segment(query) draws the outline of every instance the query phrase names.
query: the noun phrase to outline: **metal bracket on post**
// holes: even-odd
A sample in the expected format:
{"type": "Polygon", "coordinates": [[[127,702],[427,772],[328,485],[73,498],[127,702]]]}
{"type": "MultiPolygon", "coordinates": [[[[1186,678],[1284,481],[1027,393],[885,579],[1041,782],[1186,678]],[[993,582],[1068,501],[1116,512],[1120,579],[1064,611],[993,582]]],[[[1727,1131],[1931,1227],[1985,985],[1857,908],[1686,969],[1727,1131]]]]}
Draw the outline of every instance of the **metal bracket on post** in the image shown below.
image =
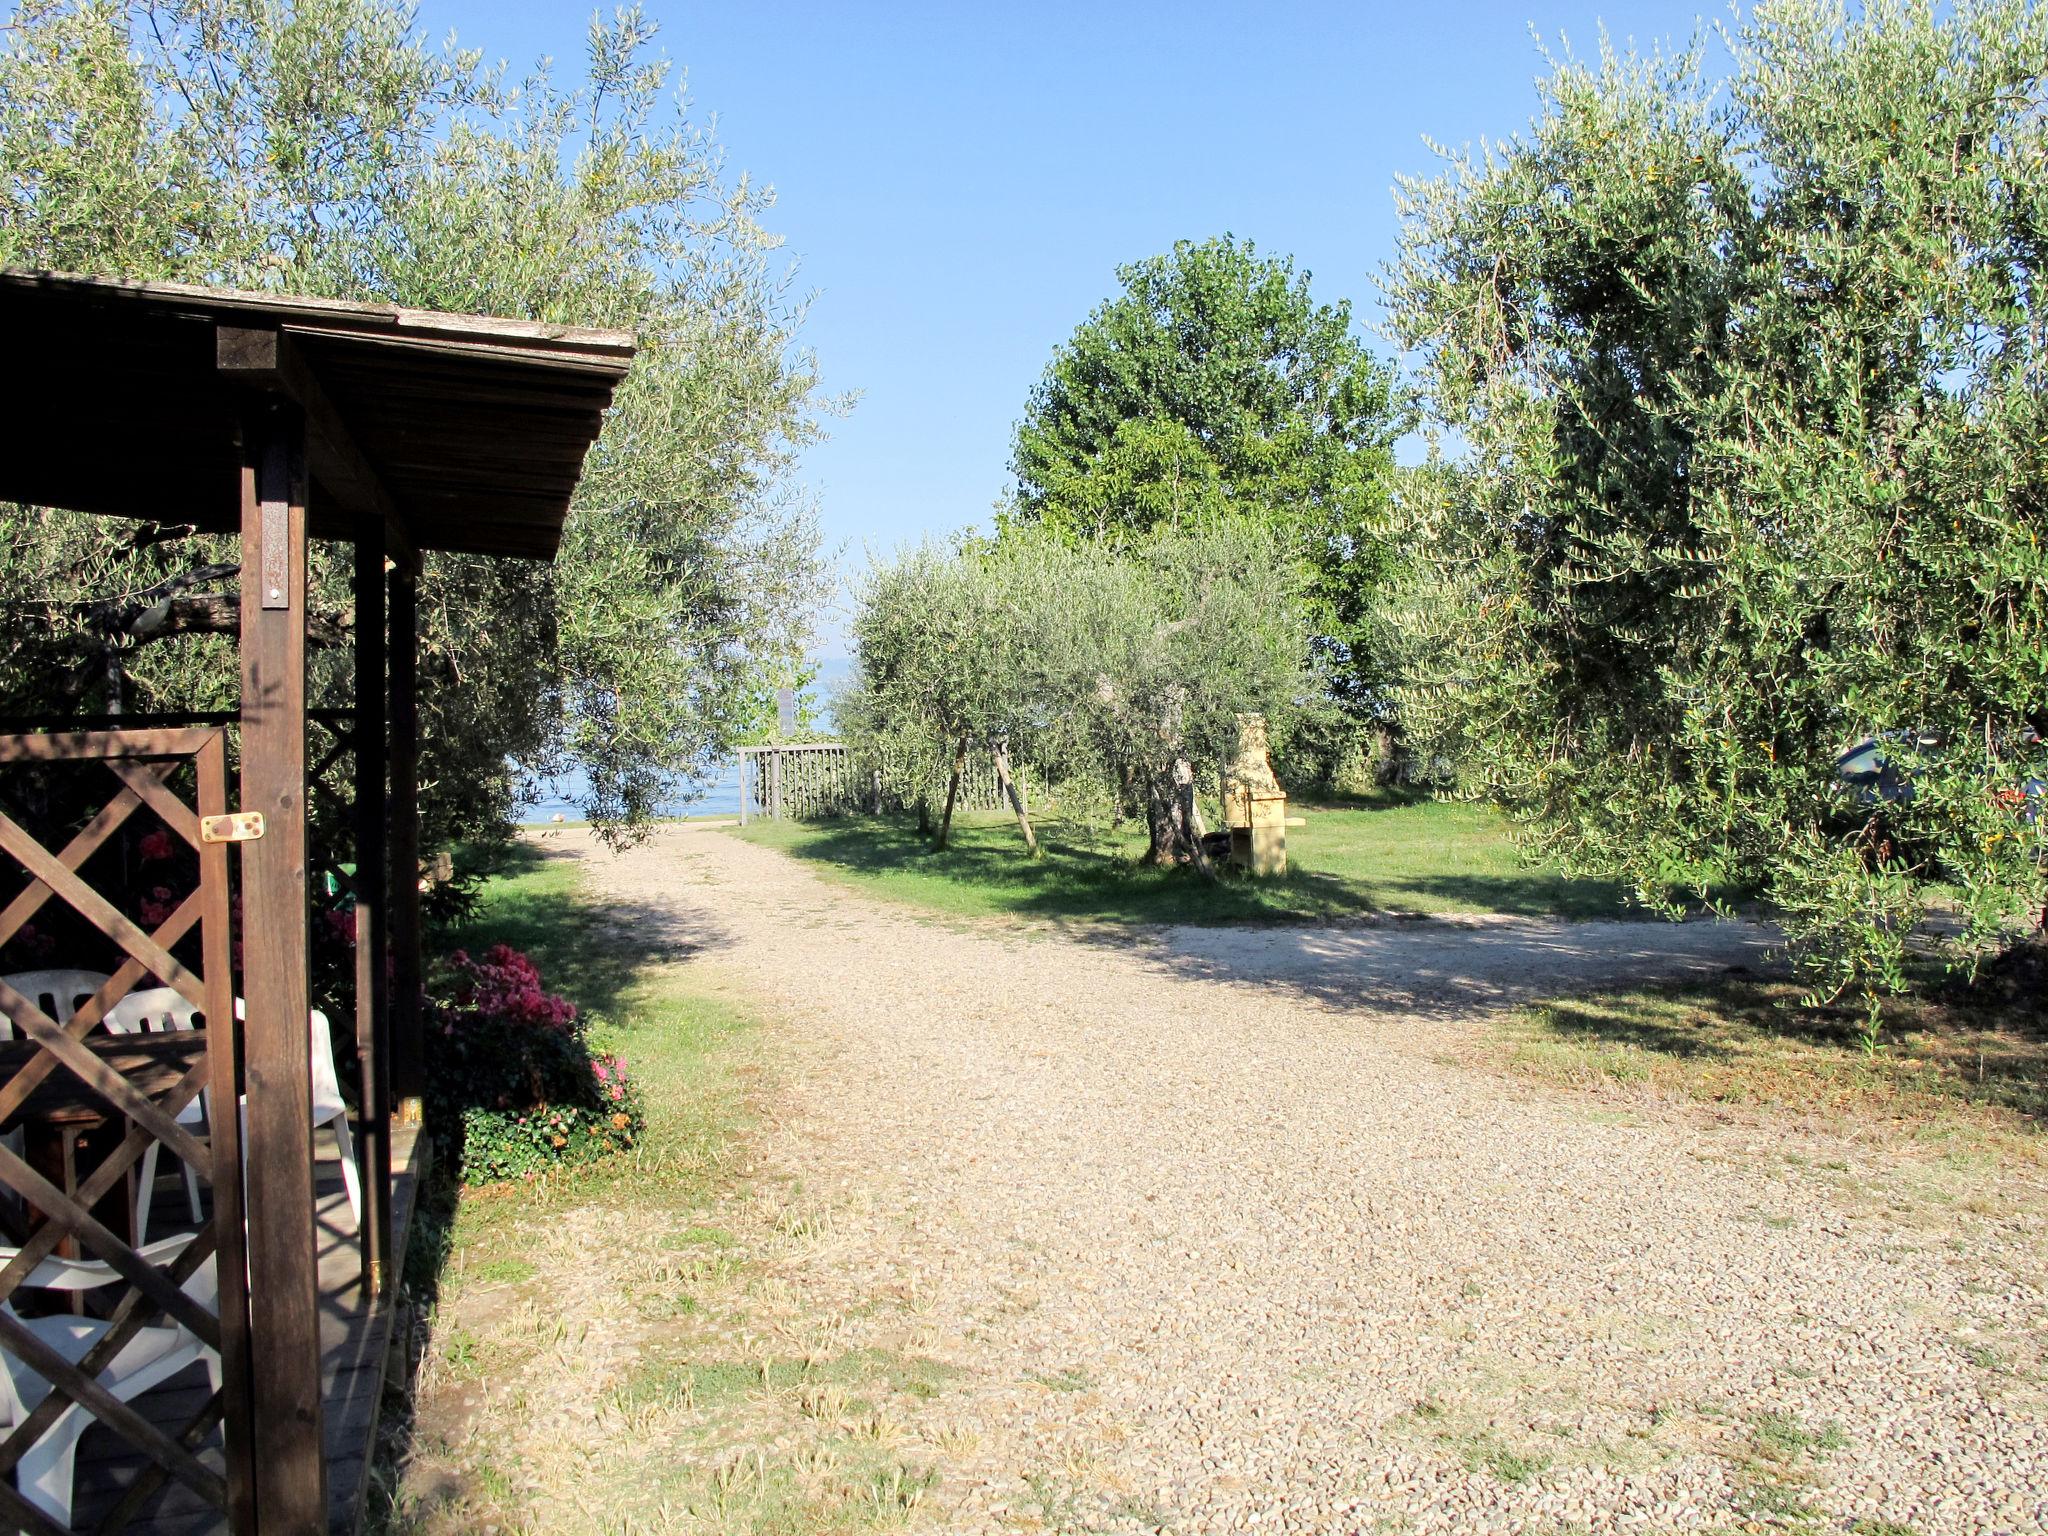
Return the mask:
{"type": "Polygon", "coordinates": [[[204,844],[246,842],[261,839],[265,832],[265,820],[262,812],[242,812],[202,817],[200,821],[200,840],[204,844]]]}

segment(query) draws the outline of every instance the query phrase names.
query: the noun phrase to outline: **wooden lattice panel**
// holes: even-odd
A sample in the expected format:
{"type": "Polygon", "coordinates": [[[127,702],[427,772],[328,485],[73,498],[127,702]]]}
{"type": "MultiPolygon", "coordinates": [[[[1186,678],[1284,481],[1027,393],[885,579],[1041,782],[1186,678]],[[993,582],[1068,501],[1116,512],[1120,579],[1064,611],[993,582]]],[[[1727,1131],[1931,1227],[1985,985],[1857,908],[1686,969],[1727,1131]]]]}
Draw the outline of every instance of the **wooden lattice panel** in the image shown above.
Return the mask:
{"type": "Polygon", "coordinates": [[[200,819],[225,814],[225,737],[219,728],[0,735],[0,763],[111,778],[111,795],[60,848],[54,850],[21,821],[0,809],[0,872],[11,868],[25,884],[0,913],[0,946],[56,902],[86,922],[118,959],[106,984],[62,1024],[2,981],[0,1007],[19,1039],[0,1050],[0,1130],[32,1124],[55,1103],[86,1104],[123,1136],[74,1191],[60,1188],[7,1146],[0,1144],[0,1179],[41,1216],[0,1276],[0,1345],[51,1385],[50,1393],[0,1444],[0,1517],[39,1536],[64,1529],[16,1493],[11,1475],[23,1456],[75,1401],[145,1461],[145,1469],[95,1529],[118,1531],[172,1478],[246,1529],[249,1498],[241,1475],[224,1478],[195,1454],[221,1425],[230,1469],[247,1466],[248,1410],[246,1266],[238,1115],[214,1116],[204,1139],[179,1123],[179,1113],[206,1089],[217,1107],[238,1103],[228,852],[224,844],[201,839],[200,819]],[[171,1433],[100,1385],[101,1372],[144,1326],[179,1326],[221,1357],[223,1386],[183,1428],[171,1433]],[[154,1140],[212,1186],[209,1218],[173,1264],[160,1269],[139,1254],[128,1232],[110,1229],[93,1211],[119,1189],[154,1140]],[[27,1327],[14,1305],[33,1269],[62,1246],[111,1266],[124,1283],[93,1294],[116,1297],[105,1333],[72,1365],[27,1327]],[[142,812],[191,852],[198,880],[152,928],[130,918],[84,874],[95,856],[142,812]],[[113,1035],[100,1028],[108,1010],[132,989],[168,986],[203,1014],[205,1028],[157,1035],[113,1035]],[[208,1262],[219,1280],[217,1314],[181,1288],[208,1262]],[[171,784],[186,763],[196,792],[191,804],[171,784]]]}

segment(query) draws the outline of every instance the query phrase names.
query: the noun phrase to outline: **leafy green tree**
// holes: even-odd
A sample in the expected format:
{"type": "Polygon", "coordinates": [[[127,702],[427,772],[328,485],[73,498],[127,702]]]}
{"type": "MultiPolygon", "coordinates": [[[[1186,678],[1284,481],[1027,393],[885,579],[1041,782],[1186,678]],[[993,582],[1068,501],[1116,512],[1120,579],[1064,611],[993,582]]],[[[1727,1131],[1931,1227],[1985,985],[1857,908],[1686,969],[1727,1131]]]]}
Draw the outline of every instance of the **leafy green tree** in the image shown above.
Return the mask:
{"type": "Polygon", "coordinates": [[[1462,448],[1416,479],[1407,514],[1420,574],[1405,611],[1406,720],[1520,819],[1538,845],[1587,869],[1625,874],[1652,901],[1731,884],[1775,900],[1823,995],[1860,992],[1876,1025],[1880,996],[1905,986],[1911,945],[1935,943],[1965,964],[2007,940],[2044,899],[2041,730],[2048,725],[2048,553],[2041,548],[2048,449],[2040,312],[2048,205],[2048,15],[2020,0],[1875,0],[1856,13],[1818,0],[1777,0],[1730,37],[1731,78],[1711,78],[1703,51],[1558,64],[1531,134],[1406,188],[1404,248],[1388,279],[1399,333],[1421,358],[1430,415],[1462,448]],[[1874,735],[1909,791],[1876,795],[1842,782],[1837,756],[1874,735]]]}
{"type": "Polygon", "coordinates": [[[1374,604],[1389,564],[1384,518],[1393,469],[1392,445],[1406,425],[1392,375],[1355,336],[1348,303],[1318,304],[1290,260],[1261,256],[1252,243],[1229,237],[1176,244],[1170,253],[1120,268],[1121,292],[1098,308],[1059,350],[1033,394],[1017,431],[1012,464],[1017,483],[1011,525],[1041,524],[1072,537],[1137,539],[1234,515],[1269,529],[1282,553],[1305,562],[1309,626],[1323,670],[1340,697],[1364,712],[1383,700],[1374,604]]]}
{"type": "MultiPolygon", "coordinates": [[[[174,279],[636,330],[643,348],[590,457],[555,565],[431,555],[423,583],[423,815],[435,840],[502,824],[525,773],[583,769],[592,817],[616,832],[646,817],[677,773],[703,764],[758,721],[767,687],[799,658],[820,584],[814,518],[787,474],[825,409],[811,360],[793,345],[802,312],[759,221],[769,196],[726,168],[721,149],[672,88],[649,21],[635,8],[591,23],[584,78],[563,84],[544,67],[522,80],[420,39],[409,7],[377,0],[18,0],[0,33],[0,262],[141,278],[174,279]]],[[[134,526],[39,509],[0,508],[0,642],[9,712],[69,706],[173,709],[231,703],[236,545],[176,525],[134,526]]],[[[352,621],[344,571],[324,556],[315,569],[316,638],[338,646],[352,621]]],[[[338,687],[341,653],[330,649],[315,674],[338,687]]]]}

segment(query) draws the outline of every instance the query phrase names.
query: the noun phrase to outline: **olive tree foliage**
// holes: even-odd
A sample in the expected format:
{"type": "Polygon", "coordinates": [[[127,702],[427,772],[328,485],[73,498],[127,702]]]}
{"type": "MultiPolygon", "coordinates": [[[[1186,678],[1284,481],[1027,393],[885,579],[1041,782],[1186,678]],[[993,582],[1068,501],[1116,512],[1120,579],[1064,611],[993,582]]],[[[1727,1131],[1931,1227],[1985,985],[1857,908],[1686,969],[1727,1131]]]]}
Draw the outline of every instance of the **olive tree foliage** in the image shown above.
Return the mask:
{"type": "MultiPolygon", "coordinates": [[[[635,330],[641,349],[588,461],[555,564],[430,554],[422,581],[422,810],[432,839],[502,825],[525,773],[584,770],[593,818],[616,834],[645,818],[676,775],[717,755],[761,713],[765,680],[792,665],[820,590],[814,519],[787,474],[826,409],[810,358],[794,348],[803,306],[760,221],[770,197],[727,164],[655,52],[655,27],[634,8],[591,22],[581,78],[560,81],[546,64],[520,79],[474,52],[426,43],[409,8],[381,0],[18,0],[0,31],[0,263],[146,279],[173,279],[635,330]]],[[[237,541],[195,535],[168,506],[157,524],[141,526],[40,509],[0,507],[0,633],[9,712],[61,707],[175,709],[232,703],[237,541]]],[[[343,560],[321,550],[314,574],[316,678],[336,688],[353,620],[343,560]]]]}
{"type": "Polygon", "coordinates": [[[1036,734],[1028,689],[1019,682],[1029,671],[1038,613],[1011,591],[1014,562],[964,539],[950,546],[927,542],[870,568],[862,581],[852,639],[858,663],[851,683],[834,703],[834,717],[859,758],[880,773],[890,794],[916,805],[925,822],[964,754],[1000,742],[1029,756],[1036,734]]]}
{"type": "Polygon", "coordinates": [[[1238,713],[1264,712],[1282,738],[1310,703],[1299,571],[1264,530],[1231,520],[1216,526],[1178,530],[1135,545],[1072,539],[1045,530],[1013,529],[997,541],[921,546],[875,568],[868,576],[853,630],[856,670],[836,712],[853,746],[888,765],[913,796],[928,796],[961,744],[1005,739],[1051,781],[1063,814],[1086,823],[1143,817],[1154,863],[1201,862],[1194,787],[1212,783],[1234,748],[1238,713]]]}
{"type": "Polygon", "coordinates": [[[1362,715],[1382,712],[1386,703],[1376,600],[1389,568],[1385,515],[1393,473],[1392,445],[1407,423],[1391,372],[1357,338],[1348,303],[1318,303],[1290,260],[1260,255],[1254,243],[1225,237],[1178,243],[1166,254],[1119,268],[1120,292],[1097,308],[1054,355],[1017,428],[1012,463],[1017,485],[1006,525],[1047,527],[1071,539],[1143,540],[1164,529],[1203,527],[1232,515],[1262,527],[1309,575],[1302,594],[1319,667],[1335,694],[1362,715]]]}
{"type": "Polygon", "coordinates": [[[1419,357],[1430,418],[1460,446],[1411,480],[1406,514],[1418,577],[1402,608],[1405,721],[1518,818],[1536,845],[1584,869],[1624,874],[1652,902],[1736,887],[1774,901],[1821,994],[1860,993],[1876,1025],[1880,996],[1904,987],[1910,947],[1935,942],[1964,965],[2006,940],[2044,898],[2041,733],[2048,721],[2048,411],[2042,280],[2048,213],[2048,15],[2021,0],[1874,0],[1854,13],[1820,0],[1777,0],[1723,39],[1730,63],[1717,79],[1704,44],[1673,55],[1558,62],[1529,133],[1403,187],[1404,240],[1388,281],[1397,330],[1419,357]],[[1874,734],[1910,788],[1899,797],[1856,792],[1836,772],[1839,753],[1874,734]],[[1934,898],[1951,900],[1961,924],[1930,919],[1934,898]]]}

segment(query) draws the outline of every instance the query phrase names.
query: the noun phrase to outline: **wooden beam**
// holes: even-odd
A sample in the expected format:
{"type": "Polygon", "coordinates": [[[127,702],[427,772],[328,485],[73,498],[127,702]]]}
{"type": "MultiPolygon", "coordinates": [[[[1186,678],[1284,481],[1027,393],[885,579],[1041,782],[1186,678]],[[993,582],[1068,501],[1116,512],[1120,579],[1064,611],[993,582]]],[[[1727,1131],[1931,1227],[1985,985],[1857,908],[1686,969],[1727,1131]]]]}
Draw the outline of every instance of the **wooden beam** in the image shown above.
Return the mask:
{"type": "Polygon", "coordinates": [[[309,470],[328,492],[345,502],[358,518],[372,517],[382,524],[381,548],[413,556],[413,544],[409,526],[381,477],[360,450],[345,421],[291,335],[282,329],[253,328],[223,324],[216,327],[216,367],[223,377],[253,388],[284,394],[297,403],[305,419],[309,470]]]}
{"type": "Polygon", "coordinates": [[[286,400],[252,401],[242,430],[242,794],[239,809],[265,816],[264,837],[241,845],[244,966],[245,1165],[256,1504],[261,1531],[289,1536],[324,1536],[326,1520],[311,1107],[305,680],[307,573],[305,428],[299,408],[286,400]]]}
{"type": "Polygon", "coordinates": [[[352,732],[354,770],[356,967],[355,990],[364,1197],[361,1236],[365,1299],[384,1296],[393,1280],[388,1271],[390,1182],[386,916],[389,909],[389,876],[387,868],[385,558],[379,525],[366,517],[354,545],[355,647],[355,715],[352,732]]]}
{"type": "Polygon", "coordinates": [[[424,1090],[423,1022],[420,1009],[421,935],[417,793],[418,709],[417,704],[417,564],[400,557],[389,573],[390,824],[389,847],[390,902],[388,940],[392,962],[389,1022],[390,1038],[389,1093],[401,1119],[418,1122],[424,1090]]]}

